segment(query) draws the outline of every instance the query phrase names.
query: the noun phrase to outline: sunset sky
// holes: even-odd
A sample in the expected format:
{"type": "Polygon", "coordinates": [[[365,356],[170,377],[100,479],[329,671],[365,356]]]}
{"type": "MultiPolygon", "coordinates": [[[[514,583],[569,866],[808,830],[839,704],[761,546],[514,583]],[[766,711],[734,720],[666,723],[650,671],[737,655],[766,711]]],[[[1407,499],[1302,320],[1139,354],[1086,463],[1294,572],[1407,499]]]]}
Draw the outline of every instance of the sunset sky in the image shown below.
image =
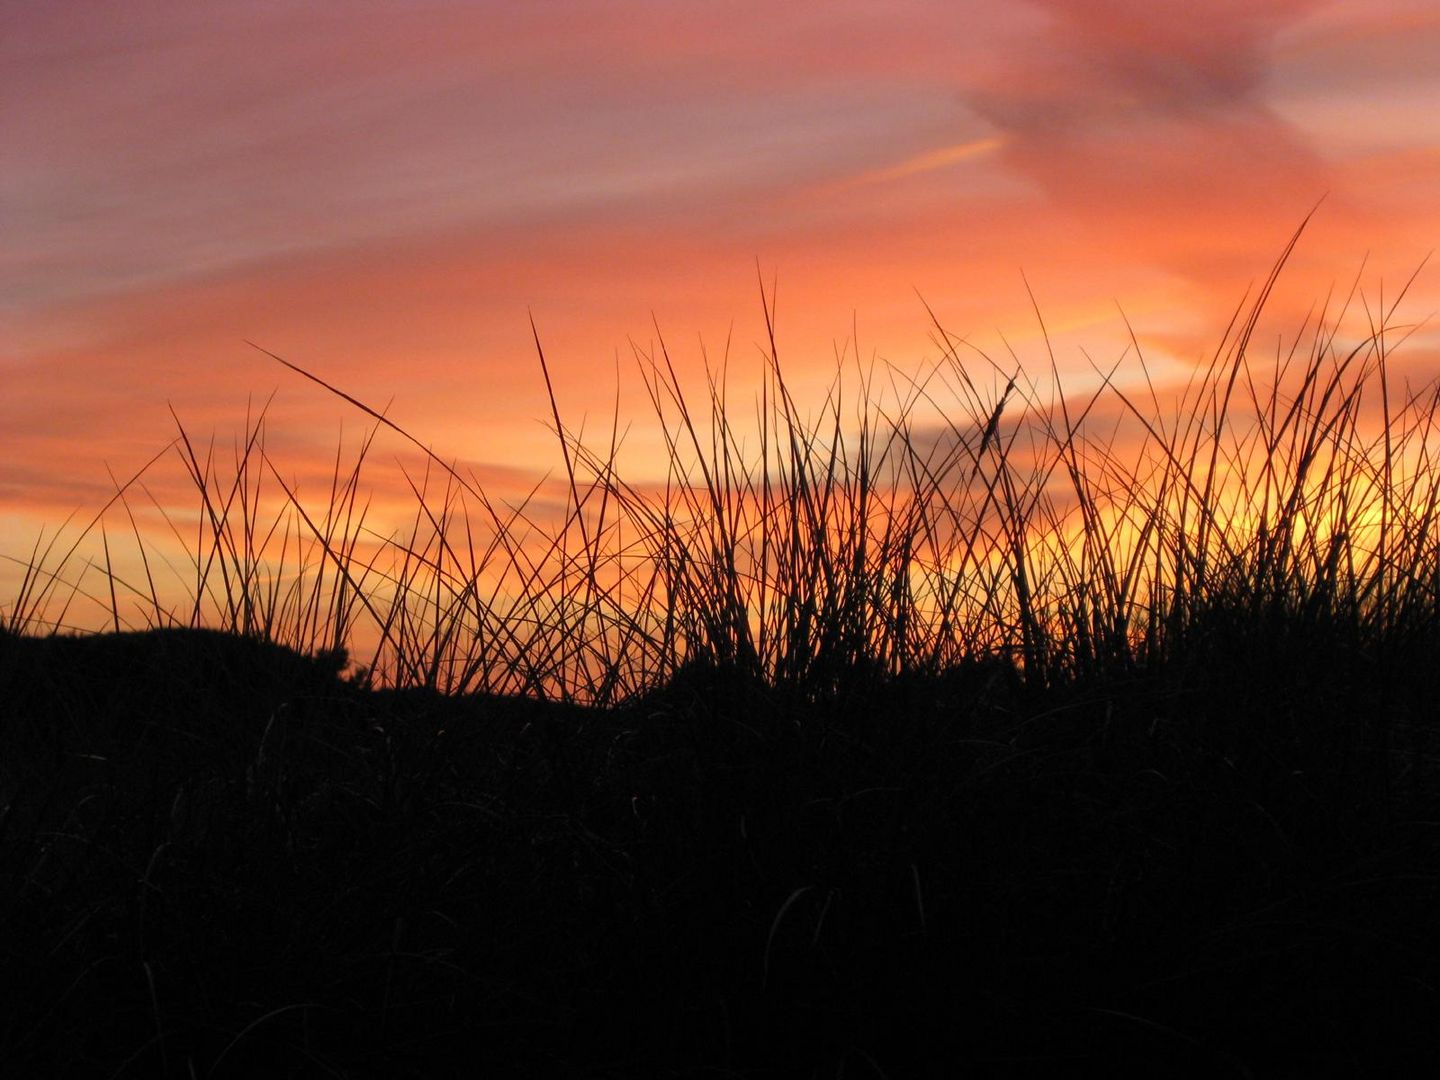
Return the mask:
{"type": "MultiPolygon", "coordinates": [[[[1217,345],[1230,311],[1323,196],[1274,307],[1277,333],[1360,270],[1370,295],[1392,295],[1440,239],[1440,10],[1433,0],[1203,0],[1183,10],[1148,0],[789,0],[533,0],[523,3],[408,0],[0,2],[0,554],[26,554],[38,528],[103,502],[115,474],[132,472],[174,434],[171,405],[193,433],[228,440],[243,422],[247,398],[276,394],[271,443],[297,456],[326,454],[364,419],[247,345],[248,339],[327,378],[502,485],[557,464],[529,320],[533,315],[568,419],[609,415],[618,356],[624,417],[645,420],[630,342],[648,348],[657,321],[684,372],[699,371],[699,341],[717,356],[733,326],[732,364],[753,366],[764,330],[756,268],[778,283],[779,349],[798,385],[829,376],[837,349],[858,329],[860,352],[910,369],[937,355],[921,295],[952,332],[1046,367],[1026,280],[1052,331],[1062,372],[1124,351],[1123,307],[1157,368],[1180,376],[1217,345]]],[[[1438,268],[1421,275],[1406,311],[1420,319],[1436,308],[1438,268]]],[[[1407,346],[1414,370],[1440,369],[1440,338],[1428,331],[1407,346]]]]}

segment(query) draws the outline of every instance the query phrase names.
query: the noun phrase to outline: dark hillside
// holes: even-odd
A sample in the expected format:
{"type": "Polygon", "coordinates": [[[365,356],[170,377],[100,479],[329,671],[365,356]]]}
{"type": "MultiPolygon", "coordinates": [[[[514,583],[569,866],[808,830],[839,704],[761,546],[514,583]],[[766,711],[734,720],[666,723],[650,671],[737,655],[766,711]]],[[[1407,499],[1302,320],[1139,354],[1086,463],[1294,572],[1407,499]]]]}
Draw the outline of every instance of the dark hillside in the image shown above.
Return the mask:
{"type": "Polygon", "coordinates": [[[1382,735],[1435,722],[1436,668],[1353,652],[1340,640],[1235,623],[1192,643],[1193,653],[1110,677],[1031,688],[1007,665],[981,664],[929,678],[848,680],[844,694],[695,671],[618,709],[590,710],[509,699],[361,689],[336,678],[337,666],[256,642],[183,631],[66,641],[2,641],[4,833],[0,864],[6,1008],[0,1053],[7,1075],[428,1076],[499,1074],[601,1076],[1011,1075],[1083,1068],[1206,1075],[1346,1075],[1364,1067],[1415,1068],[1440,1053],[1438,793],[1420,755],[1397,754],[1382,735]]]}

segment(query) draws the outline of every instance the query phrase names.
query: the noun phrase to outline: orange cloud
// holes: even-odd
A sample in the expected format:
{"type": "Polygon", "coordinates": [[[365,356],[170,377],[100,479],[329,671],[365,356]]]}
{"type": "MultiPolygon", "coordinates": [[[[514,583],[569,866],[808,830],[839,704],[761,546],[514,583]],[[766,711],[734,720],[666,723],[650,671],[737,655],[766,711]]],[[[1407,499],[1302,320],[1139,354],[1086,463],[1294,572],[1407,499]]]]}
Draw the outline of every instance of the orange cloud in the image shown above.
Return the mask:
{"type": "Polygon", "coordinates": [[[941,169],[993,153],[1005,144],[1001,137],[987,137],[923,152],[892,165],[868,171],[823,189],[828,192],[839,192],[870,185],[886,183],[941,169]]]}

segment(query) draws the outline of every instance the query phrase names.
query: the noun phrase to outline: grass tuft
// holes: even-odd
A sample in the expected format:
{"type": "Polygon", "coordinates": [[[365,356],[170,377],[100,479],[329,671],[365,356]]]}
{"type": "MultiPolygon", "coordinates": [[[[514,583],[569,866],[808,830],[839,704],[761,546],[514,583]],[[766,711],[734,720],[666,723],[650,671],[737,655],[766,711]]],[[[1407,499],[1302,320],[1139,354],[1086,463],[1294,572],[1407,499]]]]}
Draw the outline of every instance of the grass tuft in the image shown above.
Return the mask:
{"type": "Polygon", "coordinates": [[[728,351],[687,391],[662,335],[635,356],[666,452],[660,477],[623,476],[619,409],[598,441],[566,427],[539,333],[535,337],[564,474],[508,504],[366,403],[277,356],[370,418],[352,458],[337,450],[321,501],[310,502],[267,449],[263,406],[227,456],[178,425],[172,445],[198,500],[188,517],[149,498],[142,468],[72,542],[37,540],[0,629],[0,938],[15,1004],[0,1020],[0,1065],[9,1075],[432,1076],[476,1069],[530,1075],[918,1075],[1088,1068],[1243,1075],[1409,1070],[1436,1055],[1440,690],[1439,385],[1398,379],[1394,354],[1413,329],[1360,300],[1365,332],[1341,343],[1358,294],[1320,307],[1290,345],[1262,358],[1255,333],[1289,247],[1253,301],[1240,306],[1217,351],[1175,394],[1155,384],[1138,341],[1083,394],[978,351],[931,316],[940,359],[912,375],[842,355],[824,399],[806,411],[793,396],[776,344],[773,295],[761,291],[768,335],[753,421],[732,403],[728,351]],[[423,452],[401,475],[415,502],[404,528],[377,531],[361,475],[382,430],[423,452]],[[173,560],[141,524],[158,515],[185,555],[173,560]],[[89,604],[109,634],[63,635],[89,604]]]}

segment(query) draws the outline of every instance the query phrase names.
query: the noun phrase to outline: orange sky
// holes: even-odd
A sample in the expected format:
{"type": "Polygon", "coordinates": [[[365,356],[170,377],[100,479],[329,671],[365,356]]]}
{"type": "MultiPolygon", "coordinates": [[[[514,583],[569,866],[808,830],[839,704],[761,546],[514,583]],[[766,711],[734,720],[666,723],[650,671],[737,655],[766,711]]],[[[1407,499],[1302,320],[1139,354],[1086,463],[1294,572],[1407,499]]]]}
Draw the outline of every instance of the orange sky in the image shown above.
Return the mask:
{"type": "MultiPolygon", "coordinates": [[[[277,393],[271,443],[303,462],[333,452],[341,422],[357,431],[363,418],[244,344],[248,338],[335,382],[503,486],[557,463],[527,312],[537,323],[568,420],[609,410],[619,354],[624,416],[644,423],[645,405],[628,342],[650,343],[653,312],[684,370],[698,371],[700,339],[716,354],[733,325],[735,363],[753,365],[763,328],[755,265],[778,281],[781,355],[801,388],[829,376],[836,344],[858,327],[860,351],[911,369],[936,355],[919,291],[952,331],[998,351],[1001,333],[1038,371],[1047,365],[1024,284],[1033,286],[1067,372],[1121,354],[1120,303],[1156,363],[1180,374],[1209,354],[1246,287],[1263,275],[1300,219],[1325,196],[1274,306],[1274,332],[1292,328],[1330,283],[1348,284],[1367,256],[1366,289],[1392,293],[1440,239],[1440,14],[1433,0],[1208,0],[1182,14],[1150,0],[708,2],[665,0],[220,2],[213,0],[0,5],[0,554],[26,554],[38,528],[104,500],[112,470],[131,472],[172,436],[171,404],[194,434],[228,440],[243,422],[247,396],[277,393]]],[[[1440,366],[1440,338],[1429,332],[1408,346],[1412,364],[1440,366]]],[[[1438,296],[1434,271],[1421,278],[1408,312],[1424,318],[1438,296]]]]}

